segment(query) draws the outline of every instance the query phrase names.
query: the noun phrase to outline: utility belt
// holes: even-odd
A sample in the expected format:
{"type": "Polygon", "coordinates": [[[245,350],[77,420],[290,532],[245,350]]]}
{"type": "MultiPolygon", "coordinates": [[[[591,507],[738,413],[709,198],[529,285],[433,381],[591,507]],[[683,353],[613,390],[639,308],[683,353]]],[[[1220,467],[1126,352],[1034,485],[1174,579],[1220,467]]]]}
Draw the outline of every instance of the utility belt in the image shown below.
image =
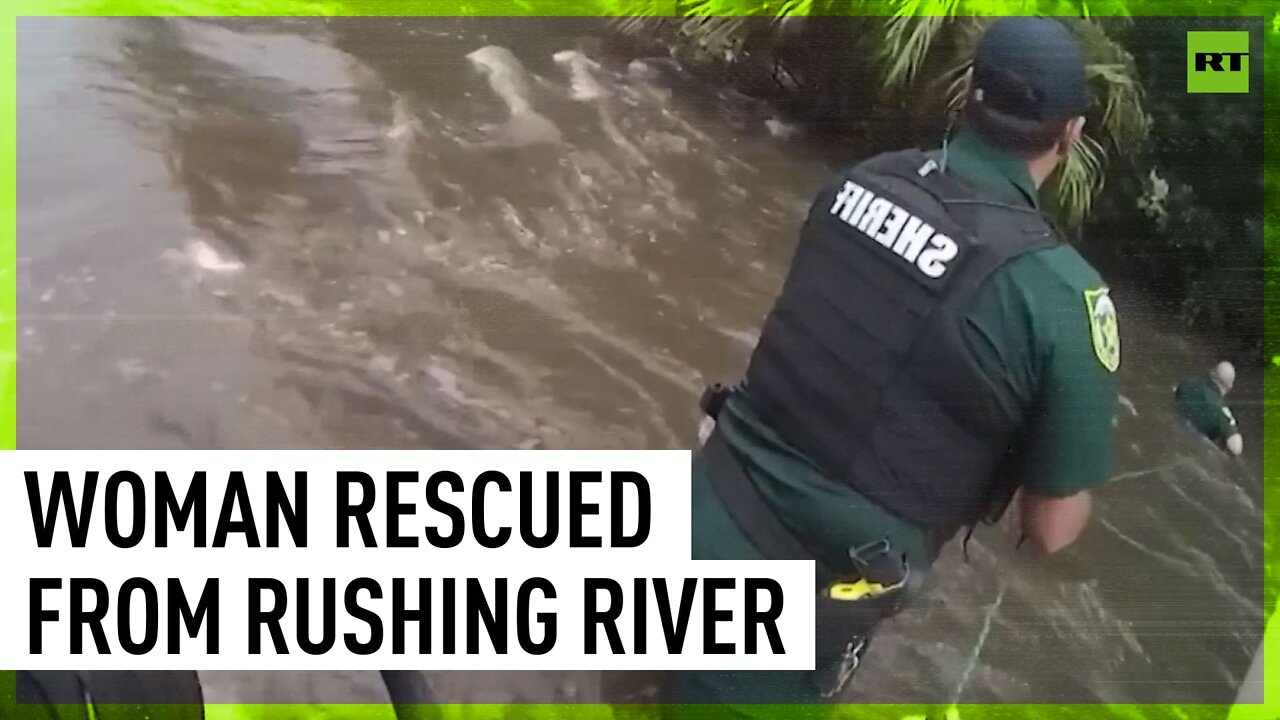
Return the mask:
{"type": "MultiPolygon", "coordinates": [[[[831,567],[785,526],[768,505],[717,428],[713,430],[703,446],[703,456],[708,464],[711,485],[738,527],[756,548],[770,560],[814,560],[818,586],[815,602],[815,659],[814,684],[825,699],[832,699],[846,687],[860,663],[874,630],[884,619],[897,613],[905,603],[910,570],[904,555],[895,551],[887,539],[848,550],[848,563],[841,567],[831,567]]],[[[715,420],[728,398],[740,388],[715,384],[705,389],[699,403],[702,413],[715,420]]]]}

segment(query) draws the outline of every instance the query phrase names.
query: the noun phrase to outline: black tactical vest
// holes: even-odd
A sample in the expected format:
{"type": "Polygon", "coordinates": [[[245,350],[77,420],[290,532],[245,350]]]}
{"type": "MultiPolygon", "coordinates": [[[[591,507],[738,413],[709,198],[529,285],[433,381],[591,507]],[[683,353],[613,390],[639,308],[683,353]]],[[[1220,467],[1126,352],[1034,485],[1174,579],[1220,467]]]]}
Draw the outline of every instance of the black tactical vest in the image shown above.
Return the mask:
{"type": "Polygon", "coordinates": [[[783,290],[765,324],[748,369],[744,393],[749,403],[783,439],[810,458],[828,478],[849,483],[860,494],[921,527],[946,534],[977,522],[1008,497],[1008,488],[996,478],[1022,423],[1024,408],[980,371],[967,346],[963,326],[976,291],[993,271],[1019,254],[1057,244],[1058,236],[1036,209],[990,202],[940,171],[923,152],[912,150],[883,154],[859,164],[823,191],[810,211],[783,290]]]}

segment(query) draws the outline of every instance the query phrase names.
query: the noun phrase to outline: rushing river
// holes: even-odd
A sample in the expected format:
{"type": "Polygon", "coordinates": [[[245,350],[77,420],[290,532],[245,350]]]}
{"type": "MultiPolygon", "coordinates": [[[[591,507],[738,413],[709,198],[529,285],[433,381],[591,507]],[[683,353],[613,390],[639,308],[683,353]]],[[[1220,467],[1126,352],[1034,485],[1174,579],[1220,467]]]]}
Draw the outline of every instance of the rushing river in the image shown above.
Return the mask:
{"type": "MultiPolygon", "coordinates": [[[[279,19],[231,20],[21,19],[18,32],[19,444],[23,448],[682,448],[693,440],[699,385],[739,372],[780,282],[810,196],[827,171],[775,116],[728,93],[689,84],[664,61],[596,62],[578,51],[594,25],[577,19],[279,19]]],[[[1018,556],[995,527],[978,530],[965,563],[956,546],[947,553],[927,599],[890,624],[846,699],[852,702],[1229,702],[1258,642],[1262,619],[1261,378],[1243,367],[1234,398],[1248,448],[1241,464],[1174,430],[1168,411],[1172,383],[1217,358],[1205,347],[1156,331],[1159,311],[1122,287],[1116,289],[1124,337],[1123,391],[1137,413],[1121,408],[1115,482],[1100,492],[1093,526],[1074,551],[1045,564],[1018,556]]],[[[595,673],[431,673],[442,701],[615,700],[595,673]]],[[[334,677],[211,672],[203,679],[212,700],[377,700],[373,673],[334,677]]]]}

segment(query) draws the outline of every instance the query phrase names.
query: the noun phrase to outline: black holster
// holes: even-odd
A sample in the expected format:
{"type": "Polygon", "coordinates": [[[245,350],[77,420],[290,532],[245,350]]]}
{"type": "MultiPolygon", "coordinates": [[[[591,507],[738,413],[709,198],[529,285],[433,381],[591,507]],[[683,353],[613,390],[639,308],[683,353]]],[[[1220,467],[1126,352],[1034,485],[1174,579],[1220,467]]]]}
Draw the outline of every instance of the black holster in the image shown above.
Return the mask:
{"type": "Polygon", "coordinates": [[[813,684],[825,699],[833,699],[848,685],[866,652],[875,629],[879,623],[891,614],[874,600],[848,602],[835,601],[819,593],[815,610],[815,669],[812,675],[813,684]]]}
{"type": "Polygon", "coordinates": [[[875,630],[882,621],[898,613],[905,606],[910,571],[904,558],[886,540],[875,544],[874,556],[866,556],[867,548],[850,549],[853,571],[837,578],[817,593],[815,612],[815,671],[813,677],[816,686],[825,698],[832,699],[847,685],[860,663],[875,630]],[[843,583],[856,583],[860,580],[873,583],[884,589],[879,593],[865,595],[855,599],[842,599],[831,590],[843,583]]]}
{"type": "Polygon", "coordinates": [[[735,388],[720,383],[716,383],[705,388],[699,400],[699,407],[703,414],[713,419],[717,418],[728,398],[735,392],[735,388]]]}

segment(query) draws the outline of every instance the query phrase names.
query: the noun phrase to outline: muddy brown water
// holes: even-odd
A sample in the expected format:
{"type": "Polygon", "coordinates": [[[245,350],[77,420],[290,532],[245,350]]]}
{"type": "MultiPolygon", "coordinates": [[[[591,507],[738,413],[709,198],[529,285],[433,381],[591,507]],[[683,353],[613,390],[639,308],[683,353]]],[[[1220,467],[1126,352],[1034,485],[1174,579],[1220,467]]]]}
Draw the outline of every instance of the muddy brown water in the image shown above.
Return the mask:
{"type": "MultiPolygon", "coordinates": [[[[581,47],[595,29],[582,20],[254,19],[20,19],[18,37],[19,446],[31,448],[688,448],[700,384],[739,372],[782,276],[810,195],[827,172],[773,117],[723,92],[676,83],[663,63],[590,65],[577,82],[561,51],[581,47]],[[530,72],[506,100],[466,56],[487,44],[507,48],[530,72]],[[536,113],[504,128],[512,96],[536,113]]],[[[1160,330],[1162,310],[1117,287],[1125,346],[1122,389],[1139,414],[1121,412],[1115,482],[1100,492],[1093,526],[1073,551],[1048,564],[1015,555],[995,528],[978,531],[966,562],[951,548],[926,599],[886,627],[847,702],[1228,702],[1247,668],[1261,631],[1260,377],[1243,367],[1235,400],[1249,450],[1244,463],[1233,463],[1171,425],[1168,392],[1178,377],[1213,360],[1213,350],[1160,330]]],[[[441,700],[503,702],[618,699],[595,672],[572,673],[430,673],[441,700]]],[[[209,673],[202,678],[212,701],[361,701],[381,698],[375,674],[209,673]]]]}

